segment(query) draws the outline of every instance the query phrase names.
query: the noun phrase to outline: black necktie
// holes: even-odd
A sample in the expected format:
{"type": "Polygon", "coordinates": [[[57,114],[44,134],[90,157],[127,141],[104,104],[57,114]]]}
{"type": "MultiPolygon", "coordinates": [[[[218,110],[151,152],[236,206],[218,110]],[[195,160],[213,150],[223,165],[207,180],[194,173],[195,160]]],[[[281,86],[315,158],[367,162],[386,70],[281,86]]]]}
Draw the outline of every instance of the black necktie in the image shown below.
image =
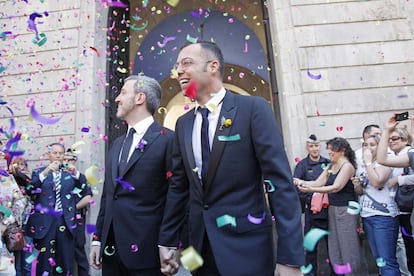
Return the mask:
{"type": "Polygon", "coordinates": [[[201,177],[204,185],[206,180],[207,174],[208,165],[210,153],[209,138],[209,125],[208,116],[209,110],[206,108],[201,108],[197,109],[199,110],[202,116],[201,137],[202,162],[202,166],[201,177]]]}
{"type": "Polygon", "coordinates": [[[133,139],[133,134],[135,133],[135,129],[133,128],[132,127],[129,131],[127,136],[123,143],[121,156],[119,164],[119,174],[121,175],[123,174],[125,169],[126,169],[128,158],[133,139]]]}

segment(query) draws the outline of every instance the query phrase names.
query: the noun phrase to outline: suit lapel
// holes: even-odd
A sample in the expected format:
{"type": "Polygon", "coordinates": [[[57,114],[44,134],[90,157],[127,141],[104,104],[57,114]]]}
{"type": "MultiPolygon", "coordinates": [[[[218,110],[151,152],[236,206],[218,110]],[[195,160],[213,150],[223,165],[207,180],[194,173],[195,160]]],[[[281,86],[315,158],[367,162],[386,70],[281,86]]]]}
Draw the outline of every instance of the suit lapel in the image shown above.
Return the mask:
{"type": "MultiPolygon", "coordinates": [[[[193,147],[192,135],[194,124],[195,117],[194,113],[194,109],[193,109],[186,114],[188,114],[186,118],[185,117],[186,122],[184,122],[184,135],[183,139],[185,148],[185,153],[191,169],[192,171],[191,175],[193,176],[193,179],[195,183],[199,184],[200,182],[199,178],[197,173],[194,173],[193,169],[196,168],[196,164],[194,156],[193,147]]],[[[199,187],[201,186],[199,185],[195,185],[199,187]]]]}
{"type": "Polygon", "coordinates": [[[123,139],[119,139],[116,141],[117,143],[113,145],[113,153],[111,157],[109,158],[112,158],[112,168],[111,166],[112,174],[112,182],[115,187],[119,181],[116,180],[118,176],[118,171],[119,157],[123,142],[126,136],[125,134],[122,138],[123,139]]]}
{"type": "Polygon", "coordinates": [[[162,127],[157,123],[155,122],[151,124],[151,125],[145,133],[142,139],[142,140],[146,141],[145,147],[141,149],[135,148],[127,164],[124,174],[128,172],[128,171],[134,164],[138,162],[140,158],[144,155],[146,151],[148,151],[151,146],[151,144],[161,135],[161,131],[162,127]]]}
{"type": "Polygon", "coordinates": [[[218,136],[229,136],[230,131],[232,126],[220,129],[221,124],[221,120],[223,117],[227,119],[235,120],[235,115],[237,111],[237,107],[236,107],[234,102],[235,100],[234,96],[231,91],[226,91],[226,94],[224,98],[215,133],[213,143],[212,150],[210,155],[209,164],[208,168],[207,175],[206,187],[204,187],[204,192],[207,193],[215,174],[215,172],[219,164],[226,142],[218,141],[218,136]]]}

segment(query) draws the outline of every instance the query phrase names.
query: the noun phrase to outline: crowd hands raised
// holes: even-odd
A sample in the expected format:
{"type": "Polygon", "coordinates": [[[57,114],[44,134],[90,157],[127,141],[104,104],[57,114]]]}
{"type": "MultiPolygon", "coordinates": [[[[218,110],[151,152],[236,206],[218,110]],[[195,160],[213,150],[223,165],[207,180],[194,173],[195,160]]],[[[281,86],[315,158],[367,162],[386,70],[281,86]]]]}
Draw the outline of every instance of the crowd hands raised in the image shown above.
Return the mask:
{"type": "MultiPolygon", "coordinates": [[[[399,126],[398,114],[394,114],[387,120],[382,131],[378,125],[367,125],[363,131],[362,147],[356,151],[352,150],[349,144],[345,139],[337,137],[327,141],[327,151],[330,161],[328,166],[324,160],[323,171],[319,175],[310,177],[309,172],[315,171],[323,158],[318,150],[317,154],[309,150],[312,140],[307,140],[308,157],[297,164],[294,174],[294,183],[303,202],[305,242],[306,236],[313,228],[321,228],[327,230],[328,240],[327,244],[331,270],[331,275],[368,275],[367,260],[374,258],[380,275],[414,275],[414,240],[413,195],[407,205],[397,199],[399,190],[414,185],[414,151],[413,147],[414,125],[414,116],[405,117],[410,121],[410,128],[399,126]],[[363,254],[361,238],[367,239],[372,257],[363,254]],[[319,194],[328,194],[329,203],[321,200],[319,194]],[[327,215],[321,218],[322,211],[326,211],[327,215]],[[325,222],[328,227],[321,226],[321,221],[325,222]]],[[[308,268],[304,275],[319,275],[315,253],[308,250],[305,252],[308,268]]],[[[319,141],[312,143],[317,144],[319,150],[319,141]]]]}

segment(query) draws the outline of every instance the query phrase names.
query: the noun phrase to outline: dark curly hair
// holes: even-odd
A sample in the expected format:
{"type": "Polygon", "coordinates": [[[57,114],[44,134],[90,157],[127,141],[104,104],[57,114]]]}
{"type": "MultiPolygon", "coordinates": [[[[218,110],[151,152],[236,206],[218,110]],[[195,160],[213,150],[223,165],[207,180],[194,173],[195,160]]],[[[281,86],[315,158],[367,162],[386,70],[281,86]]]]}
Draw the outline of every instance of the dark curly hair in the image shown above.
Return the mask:
{"type": "Polygon", "coordinates": [[[356,169],[357,167],[355,153],[353,149],[351,147],[347,140],[341,137],[335,137],[335,138],[328,140],[326,143],[327,149],[329,145],[331,146],[333,151],[337,152],[344,151],[345,156],[356,169]]]}

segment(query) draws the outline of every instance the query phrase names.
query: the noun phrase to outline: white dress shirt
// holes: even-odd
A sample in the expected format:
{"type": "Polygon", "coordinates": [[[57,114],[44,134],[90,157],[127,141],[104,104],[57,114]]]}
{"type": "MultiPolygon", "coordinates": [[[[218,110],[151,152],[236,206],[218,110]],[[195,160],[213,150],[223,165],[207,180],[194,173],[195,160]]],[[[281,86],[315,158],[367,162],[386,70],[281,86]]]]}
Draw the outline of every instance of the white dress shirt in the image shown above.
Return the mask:
{"type": "MultiPolygon", "coordinates": [[[[133,151],[137,148],[140,141],[141,140],[148,129],[154,121],[154,118],[151,116],[148,117],[140,121],[136,124],[133,126],[128,126],[128,134],[131,127],[135,129],[135,133],[133,135],[133,139],[129,153],[127,161],[128,163],[130,156],[131,158],[133,151]]],[[[122,151],[122,149],[121,149],[119,157],[120,158],[122,151]]]]}
{"type": "MultiPolygon", "coordinates": [[[[206,103],[204,107],[210,111],[208,115],[209,127],[209,141],[210,151],[211,151],[216,128],[219,121],[219,117],[221,110],[222,104],[226,91],[223,87],[217,93],[211,94],[212,98],[206,103]]],[[[195,117],[192,135],[192,143],[195,161],[198,175],[201,180],[202,157],[201,140],[201,133],[202,117],[201,113],[197,111],[201,105],[196,102],[195,111],[195,117]]]]}

